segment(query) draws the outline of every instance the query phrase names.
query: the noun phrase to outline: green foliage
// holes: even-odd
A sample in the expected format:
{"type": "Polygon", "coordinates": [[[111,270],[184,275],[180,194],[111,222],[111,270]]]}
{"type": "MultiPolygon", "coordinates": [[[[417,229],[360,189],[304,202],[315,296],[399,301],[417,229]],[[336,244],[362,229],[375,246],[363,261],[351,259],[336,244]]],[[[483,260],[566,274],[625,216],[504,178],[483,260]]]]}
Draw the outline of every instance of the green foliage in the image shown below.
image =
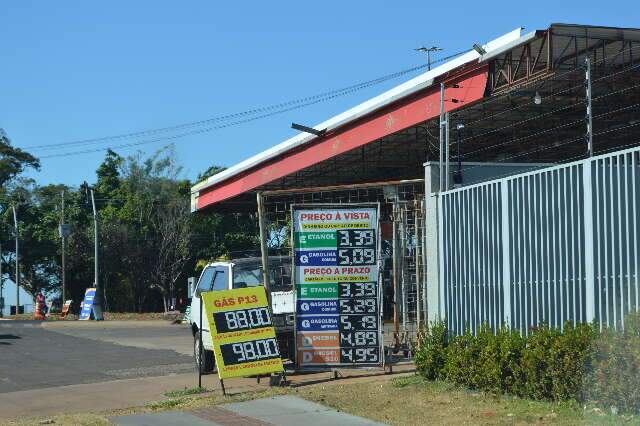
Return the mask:
{"type": "Polygon", "coordinates": [[[544,325],[531,329],[526,337],[522,337],[519,332],[505,328],[498,329],[495,333],[484,324],[474,337],[469,331],[460,336],[446,338],[448,333],[443,323],[434,323],[420,339],[415,360],[418,373],[428,380],[444,380],[470,388],[495,393],[513,394],[525,398],[540,400],[589,402],[607,408],[616,407],[619,412],[640,413],[640,312],[626,315],[624,332],[605,329],[598,333],[596,326],[588,324],[573,325],[567,321],[562,332],[544,325]]]}
{"type": "Polygon", "coordinates": [[[554,339],[550,356],[551,360],[552,400],[559,401],[575,399],[579,400],[583,399],[583,388],[586,378],[586,374],[590,367],[593,357],[595,347],[594,343],[598,336],[594,326],[587,324],[579,324],[575,326],[567,322],[562,333],[554,339]]]}
{"type": "Polygon", "coordinates": [[[591,325],[572,326],[567,324],[564,332],[543,326],[531,330],[527,337],[522,337],[517,331],[501,328],[495,332],[485,324],[474,335],[469,331],[462,335],[446,339],[447,331],[443,324],[438,323],[427,332],[416,352],[416,363],[418,372],[427,379],[444,379],[455,384],[498,394],[507,393],[534,399],[560,401],[581,399],[585,376],[585,366],[589,365],[593,351],[593,342],[596,336],[591,325]]]}
{"type": "Polygon", "coordinates": [[[625,332],[618,332],[608,329],[602,331],[597,341],[592,365],[588,375],[585,389],[586,397],[600,405],[607,407],[616,407],[621,412],[640,413],[640,313],[636,312],[628,315],[625,319],[625,332]]]}
{"type": "Polygon", "coordinates": [[[444,322],[438,321],[431,324],[425,331],[421,337],[420,342],[415,355],[415,360],[418,371],[421,375],[430,380],[442,379],[441,374],[446,359],[447,341],[447,329],[444,322]]]}
{"type": "Polygon", "coordinates": [[[494,337],[492,330],[485,325],[481,330],[483,343],[477,363],[478,369],[481,372],[477,374],[478,379],[477,383],[477,387],[493,393],[516,393],[516,387],[519,381],[520,369],[519,363],[526,343],[525,339],[516,331],[505,328],[498,329],[494,337]]]}
{"type": "Polygon", "coordinates": [[[443,376],[449,381],[458,385],[473,387],[473,379],[470,374],[475,370],[475,359],[478,354],[476,350],[477,345],[474,344],[476,340],[468,330],[465,334],[453,337],[450,341],[447,350],[447,354],[444,365],[443,372],[443,376]]]}
{"type": "MultiPolygon", "coordinates": [[[[215,213],[191,214],[189,210],[191,181],[183,178],[172,147],[165,147],[149,157],[139,153],[125,158],[110,150],[97,169],[94,187],[99,226],[99,277],[106,310],[113,312],[143,312],[165,310],[172,295],[186,303],[186,277],[197,275],[196,265],[199,260],[211,260],[221,256],[240,257],[248,250],[255,250],[258,246],[256,217],[251,213],[215,213]]],[[[10,179],[10,183],[0,186],[0,239],[5,277],[14,274],[13,221],[11,206],[16,206],[19,221],[21,286],[34,295],[42,289],[52,296],[61,290],[61,241],[57,231],[61,219],[61,192],[65,191],[65,222],[72,227],[72,235],[66,239],[66,297],[75,301],[72,309],[77,310],[86,288],[94,283],[94,229],[91,205],[85,192],[60,185],[38,186],[35,181],[14,176],[26,167],[37,167],[38,163],[0,139],[0,181],[10,179]],[[8,164],[20,160],[19,166],[8,164]],[[2,169],[6,163],[13,169],[2,169]]],[[[205,177],[221,171],[222,167],[212,166],[200,176],[205,177]]]]}
{"type": "Polygon", "coordinates": [[[535,399],[552,399],[553,381],[553,369],[551,351],[555,341],[560,335],[559,330],[542,325],[542,326],[532,329],[526,340],[526,346],[522,353],[520,363],[520,372],[521,376],[517,390],[517,394],[535,399]]]}
{"type": "MultiPolygon", "coordinates": [[[[4,133],[4,131],[0,128],[0,188],[4,188],[8,183],[22,172],[25,168],[33,168],[37,170],[40,168],[40,163],[38,159],[29,153],[11,145],[11,143],[4,133]]],[[[0,190],[0,195],[2,195],[2,190],[0,190]]]]}

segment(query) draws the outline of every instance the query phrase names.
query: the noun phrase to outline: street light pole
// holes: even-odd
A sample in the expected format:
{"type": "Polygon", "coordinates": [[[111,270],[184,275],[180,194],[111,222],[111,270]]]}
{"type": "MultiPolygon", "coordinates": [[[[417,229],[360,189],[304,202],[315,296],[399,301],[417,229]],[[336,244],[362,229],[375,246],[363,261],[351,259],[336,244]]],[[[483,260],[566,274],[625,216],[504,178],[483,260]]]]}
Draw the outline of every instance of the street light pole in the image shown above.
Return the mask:
{"type": "Polygon", "coordinates": [[[4,281],[3,277],[2,268],[2,246],[0,242],[0,318],[4,317],[3,316],[4,305],[3,292],[4,281]]]}
{"type": "Polygon", "coordinates": [[[443,50],[443,49],[436,46],[428,47],[423,46],[418,48],[414,49],[415,51],[422,52],[426,52],[427,54],[427,58],[428,70],[431,70],[431,53],[443,50]]]}
{"type": "Polygon", "coordinates": [[[65,216],[64,212],[65,206],[65,194],[64,189],[61,193],[61,225],[60,229],[61,243],[61,264],[62,272],[61,270],[62,280],[62,286],[61,297],[62,297],[61,304],[61,308],[63,306],[66,300],[66,285],[65,250],[66,236],[63,227],[65,220],[65,216]]]}
{"type": "Polygon", "coordinates": [[[94,315],[94,319],[98,321],[103,320],[102,300],[99,285],[99,271],[98,264],[99,260],[98,239],[98,221],[93,188],[90,188],[90,193],[91,197],[94,221],[94,279],[95,295],[93,307],[94,315]]]}
{"type": "Polygon", "coordinates": [[[19,301],[20,297],[19,290],[19,231],[16,211],[15,206],[12,207],[14,223],[15,231],[15,274],[16,296],[16,315],[20,314],[19,313],[19,308],[20,304],[19,301]]]}

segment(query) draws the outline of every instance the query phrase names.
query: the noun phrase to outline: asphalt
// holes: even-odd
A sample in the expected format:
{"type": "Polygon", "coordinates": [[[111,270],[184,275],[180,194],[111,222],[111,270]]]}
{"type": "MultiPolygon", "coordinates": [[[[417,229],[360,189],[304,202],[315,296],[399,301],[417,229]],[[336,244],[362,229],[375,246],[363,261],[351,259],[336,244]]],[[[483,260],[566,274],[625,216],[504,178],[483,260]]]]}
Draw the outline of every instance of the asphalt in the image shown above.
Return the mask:
{"type": "Polygon", "coordinates": [[[159,376],[193,371],[192,356],[185,353],[190,346],[191,336],[188,329],[184,326],[161,323],[154,325],[119,327],[93,325],[49,327],[48,323],[29,321],[1,321],[0,326],[0,394],[11,392],[40,389],[60,386],[101,382],[132,378],[159,376]],[[154,342],[154,336],[158,339],[179,340],[178,346],[185,349],[178,352],[174,349],[164,349],[159,341],[154,342]]]}

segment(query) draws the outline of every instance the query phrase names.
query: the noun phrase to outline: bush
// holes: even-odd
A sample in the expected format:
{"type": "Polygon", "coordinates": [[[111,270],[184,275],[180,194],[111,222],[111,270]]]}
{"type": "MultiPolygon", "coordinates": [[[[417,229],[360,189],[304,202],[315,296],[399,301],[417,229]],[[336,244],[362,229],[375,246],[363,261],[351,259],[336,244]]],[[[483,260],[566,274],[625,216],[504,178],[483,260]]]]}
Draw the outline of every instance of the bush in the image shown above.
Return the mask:
{"type": "Polygon", "coordinates": [[[464,335],[453,337],[450,341],[447,350],[443,373],[445,379],[455,384],[475,388],[475,383],[477,379],[477,367],[476,362],[479,357],[480,350],[480,346],[477,339],[468,330],[464,335]]]}
{"type": "Polygon", "coordinates": [[[625,318],[625,332],[620,332],[604,329],[597,340],[592,364],[586,381],[585,392],[585,397],[599,405],[610,407],[616,406],[619,411],[634,413],[640,413],[640,313],[632,313],[625,318]]]}
{"type": "Polygon", "coordinates": [[[520,370],[519,364],[522,352],[525,347],[525,339],[516,331],[505,328],[499,328],[494,337],[490,328],[486,327],[481,331],[491,333],[486,341],[486,344],[481,351],[478,362],[480,371],[483,372],[477,384],[478,388],[494,393],[515,393],[515,388],[520,370]]]}
{"type": "Polygon", "coordinates": [[[434,323],[422,337],[416,350],[416,366],[419,373],[429,380],[446,380],[458,385],[494,393],[508,393],[531,399],[561,401],[574,400],[594,403],[608,408],[614,406],[621,412],[640,413],[640,313],[634,313],[625,317],[625,332],[606,329],[599,333],[595,326],[587,324],[573,325],[567,321],[562,332],[544,325],[532,329],[525,338],[518,331],[501,328],[494,333],[487,325],[483,325],[474,337],[469,330],[461,336],[449,337],[444,323],[434,323]]]}
{"type": "Polygon", "coordinates": [[[527,337],[522,337],[518,331],[501,328],[495,333],[487,324],[482,325],[475,336],[469,331],[462,335],[447,339],[447,329],[442,323],[436,323],[429,329],[418,347],[415,360],[418,372],[429,380],[444,379],[458,385],[494,393],[508,393],[528,398],[560,401],[580,398],[585,374],[584,366],[592,359],[594,332],[590,325],[573,326],[567,325],[564,333],[544,326],[533,329],[527,337]]]}
{"type": "Polygon", "coordinates": [[[431,324],[420,337],[418,346],[415,356],[415,361],[418,372],[424,377],[429,380],[443,379],[442,372],[446,358],[447,336],[447,328],[444,322],[439,321],[431,324]]]}
{"type": "Polygon", "coordinates": [[[555,340],[560,336],[560,332],[556,329],[551,329],[542,324],[542,326],[532,329],[526,340],[526,346],[523,351],[520,362],[520,373],[516,387],[516,394],[534,399],[552,399],[553,374],[551,354],[551,350],[555,340]]]}
{"type": "Polygon", "coordinates": [[[582,400],[584,396],[583,391],[587,372],[590,368],[593,357],[597,335],[595,327],[587,324],[579,324],[575,327],[568,321],[565,325],[563,333],[558,335],[554,340],[551,349],[550,360],[552,387],[551,399],[556,401],[573,400],[582,400]]]}

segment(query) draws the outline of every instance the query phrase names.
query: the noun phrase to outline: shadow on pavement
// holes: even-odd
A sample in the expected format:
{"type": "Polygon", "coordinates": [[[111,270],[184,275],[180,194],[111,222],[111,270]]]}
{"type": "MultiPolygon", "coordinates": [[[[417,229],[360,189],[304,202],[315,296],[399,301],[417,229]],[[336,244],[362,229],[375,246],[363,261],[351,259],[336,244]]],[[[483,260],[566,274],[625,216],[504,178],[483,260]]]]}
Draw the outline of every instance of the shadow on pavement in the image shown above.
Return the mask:
{"type": "Polygon", "coordinates": [[[12,345],[10,344],[12,343],[3,341],[4,340],[10,340],[21,339],[21,337],[19,336],[14,335],[10,334],[0,334],[0,345],[12,345]]]}

